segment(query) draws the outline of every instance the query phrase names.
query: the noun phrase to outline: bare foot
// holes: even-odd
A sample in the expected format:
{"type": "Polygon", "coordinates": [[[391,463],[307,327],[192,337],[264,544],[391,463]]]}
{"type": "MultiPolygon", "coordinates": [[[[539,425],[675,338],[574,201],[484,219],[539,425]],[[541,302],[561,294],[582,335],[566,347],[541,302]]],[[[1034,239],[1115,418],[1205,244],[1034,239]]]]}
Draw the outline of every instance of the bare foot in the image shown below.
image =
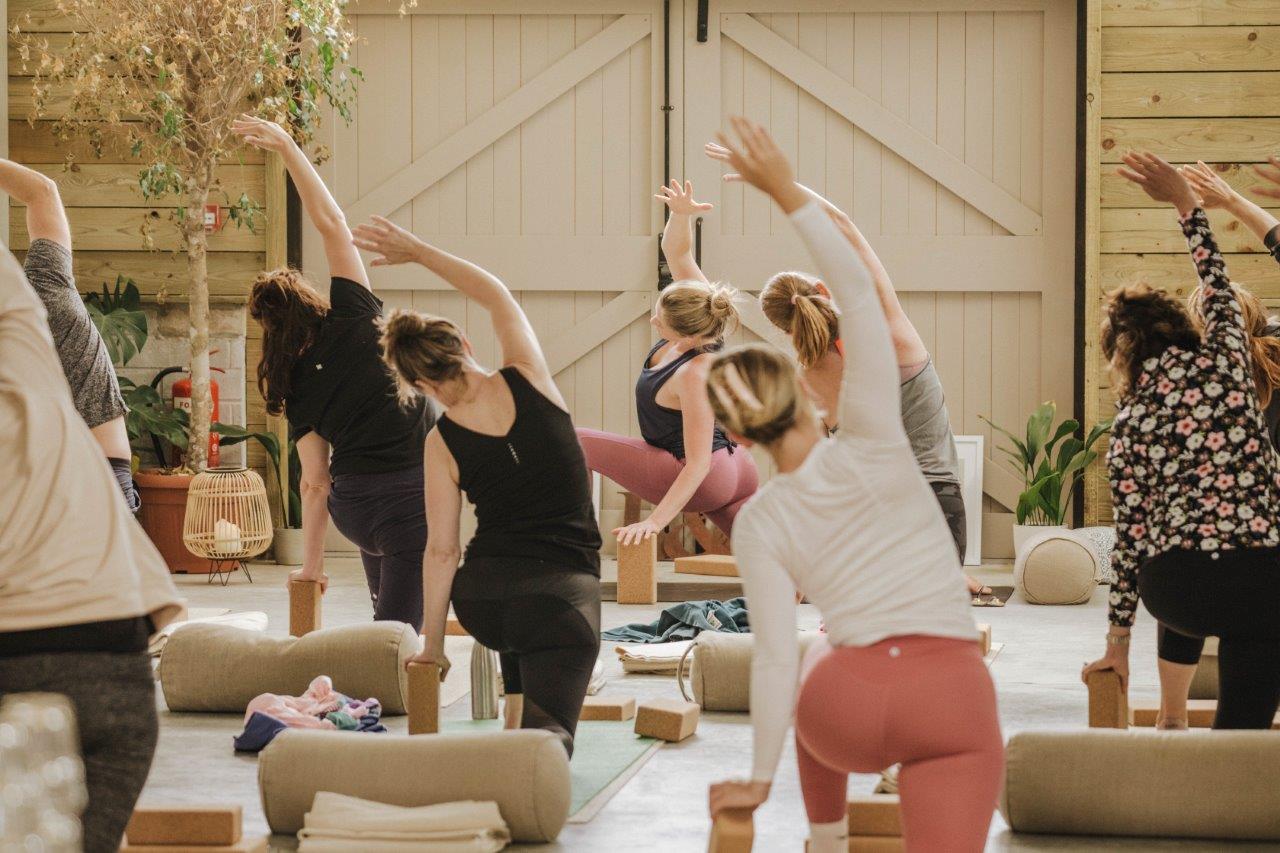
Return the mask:
{"type": "Polygon", "coordinates": [[[976,579],[966,573],[965,575],[970,595],[988,595],[992,594],[993,590],[976,579]]]}
{"type": "Polygon", "coordinates": [[[1157,721],[1156,730],[1169,730],[1173,731],[1182,730],[1188,730],[1188,720],[1176,718],[1162,718],[1157,721]]]}

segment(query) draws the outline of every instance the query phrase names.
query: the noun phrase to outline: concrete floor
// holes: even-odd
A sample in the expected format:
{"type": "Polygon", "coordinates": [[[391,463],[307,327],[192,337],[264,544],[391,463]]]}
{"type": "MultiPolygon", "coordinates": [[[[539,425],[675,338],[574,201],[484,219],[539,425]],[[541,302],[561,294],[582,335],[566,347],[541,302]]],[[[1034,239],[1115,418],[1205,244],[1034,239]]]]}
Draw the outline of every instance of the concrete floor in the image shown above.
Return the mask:
{"type": "MultiPolygon", "coordinates": [[[[746,714],[704,714],[695,738],[661,748],[589,824],[566,826],[557,844],[517,848],[553,851],[663,851],[669,853],[705,850],[708,825],[705,803],[708,783],[749,772],[751,733],[746,714]]],[[[1084,727],[1088,703],[1078,675],[1082,662],[1101,652],[1105,623],[1105,589],[1100,589],[1087,606],[1033,607],[1015,598],[1004,608],[975,609],[975,617],[992,625],[994,642],[1005,644],[991,668],[998,687],[1002,722],[1006,736],[1023,729],[1084,727]]],[[[160,744],[142,802],[242,802],[247,834],[267,832],[258,795],[255,758],[234,755],[229,741],[241,728],[237,715],[168,714],[157,692],[162,715],[160,744]]],[[[258,563],[252,567],[254,584],[238,574],[227,588],[207,585],[202,576],[177,576],[177,581],[190,606],[266,611],[271,634],[287,635],[286,568],[258,563]]],[[[756,851],[802,851],[806,828],[793,748],[789,741],[771,797],[756,817],[756,851]]],[[[996,814],[987,850],[1219,850],[1234,846],[1220,842],[1152,842],[1014,835],[996,814]]],[[[331,557],[326,564],[332,582],[325,601],[326,626],[363,621],[371,615],[359,560],[331,557]]],[[[1134,635],[1132,697],[1139,700],[1157,697],[1153,621],[1143,613],[1134,635]]],[[[644,696],[678,696],[672,677],[624,675],[610,644],[600,651],[610,682],[606,690],[644,696]]],[[[603,626],[654,619],[661,606],[626,606],[605,602],[603,626]]],[[[1008,566],[996,566],[976,573],[986,583],[1013,585],[1008,566]]],[[[445,719],[469,717],[469,702],[459,701],[444,710],[445,719]]],[[[875,777],[854,776],[849,791],[871,791],[875,777]]],[[[804,605],[801,627],[816,627],[817,611],[804,605]]],[[[294,839],[274,838],[273,849],[294,849],[294,839]]],[[[404,731],[405,717],[389,719],[391,731],[404,731]]],[[[1236,849],[1279,849],[1250,843],[1236,849]]]]}

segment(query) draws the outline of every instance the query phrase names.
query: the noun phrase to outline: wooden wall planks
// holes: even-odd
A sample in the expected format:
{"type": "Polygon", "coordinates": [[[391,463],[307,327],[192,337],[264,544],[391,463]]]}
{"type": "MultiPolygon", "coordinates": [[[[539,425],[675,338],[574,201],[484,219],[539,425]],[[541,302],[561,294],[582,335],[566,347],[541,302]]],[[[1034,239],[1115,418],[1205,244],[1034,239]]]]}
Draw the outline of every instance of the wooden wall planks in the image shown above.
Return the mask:
{"type": "MultiPolygon", "coordinates": [[[[1123,152],[1132,148],[1150,149],[1178,164],[1202,159],[1214,165],[1233,186],[1248,194],[1260,181],[1249,166],[1280,151],[1280,6],[1266,0],[1092,0],[1089,26],[1100,29],[1100,38],[1090,45],[1090,89],[1099,93],[1097,130],[1088,140],[1090,167],[1101,172],[1097,188],[1085,197],[1097,227],[1085,244],[1094,261],[1086,282],[1086,301],[1090,308],[1085,330],[1087,419],[1091,424],[1115,411],[1105,367],[1096,345],[1102,295],[1118,285],[1145,282],[1180,296],[1189,294],[1197,282],[1173,213],[1112,173],[1123,152]]],[[[1269,300],[1280,298],[1280,268],[1263,251],[1258,239],[1220,212],[1209,213],[1233,278],[1269,300]]],[[[1086,518],[1093,523],[1110,522],[1110,495],[1101,461],[1089,473],[1086,488],[1086,518]]]]}

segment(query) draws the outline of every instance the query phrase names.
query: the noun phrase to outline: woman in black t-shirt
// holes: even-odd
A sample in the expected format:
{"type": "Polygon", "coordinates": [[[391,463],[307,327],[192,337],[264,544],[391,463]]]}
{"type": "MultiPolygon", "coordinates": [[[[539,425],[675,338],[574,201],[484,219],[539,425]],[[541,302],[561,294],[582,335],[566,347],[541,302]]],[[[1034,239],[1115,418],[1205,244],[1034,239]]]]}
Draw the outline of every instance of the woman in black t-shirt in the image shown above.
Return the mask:
{"type": "Polygon", "coordinates": [[[248,143],[281,155],[298,191],[304,210],[321,235],[332,280],[328,300],[294,269],[263,272],[253,286],[249,314],[263,325],[263,348],[257,379],[269,413],[286,415],[300,458],[304,562],[289,578],[327,583],[323,568],[324,535],[329,520],[360,549],[376,619],[401,621],[422,628],[422,560],[427,538],[424,508],[423,440],[434,419],[424,400],[401,407],[394,380],[382,360],[378,334],[383,304],[370,290],[368,276],[341,211],[304,153],[280,125],[246,116],[233,127],[248,143]]]}
{"type": "Polygon", "coordinates": [[[448,666],[443,643],[450,600],[460,622],[478,642],[499,652],[506,691],[506,727],[542,728],[558,736],[571,754],[577,722],[600,646],[599,530],[595,521],[586,461],[566,405],[524,312],[501,281],[475,265],[433,247],[379,217],[372,224],[356,226],[356,245],[380,253],[373,265],[419,262],[489,313],[502,355],[502,369],[492,372],[475,361],[469,341],[452,321],[411,311],[392,311],[383,334],[385,353],[408,399],[432,398],[448,409],[426,439],[428,512],[431,532],[424,569],[425,603],[424,649],[414,660],[448,666]],[[464,491],[476,509],[477,527],[460,569],[459,519],[464,491]]]}

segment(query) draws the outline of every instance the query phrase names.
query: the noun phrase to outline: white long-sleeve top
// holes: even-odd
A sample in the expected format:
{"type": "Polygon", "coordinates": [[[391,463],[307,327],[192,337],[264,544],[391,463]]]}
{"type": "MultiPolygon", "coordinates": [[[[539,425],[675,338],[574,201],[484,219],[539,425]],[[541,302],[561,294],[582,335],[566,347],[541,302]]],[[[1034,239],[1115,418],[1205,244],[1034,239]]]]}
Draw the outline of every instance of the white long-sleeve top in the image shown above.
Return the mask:
{"type": "Polygon", "coordinates": [[[867,270],[820,206],[812,201],[790,216],[841,311],[845,364],[839,409],[840,432],[820,442],[796,471],[775,476],[740,510],[731,539],[748,602],[755,641],[751,685],[751,716],[754,729],[753,780],[771,781],[794,713],[799,665],[795,596],[797,589],[819,608],[832,646],[865,646],[893,636],[924,635],[974,640],[978,636],[954,543],[936,498],[915,461],[899,412],[899,375],[887,325],[867,270]]]}

